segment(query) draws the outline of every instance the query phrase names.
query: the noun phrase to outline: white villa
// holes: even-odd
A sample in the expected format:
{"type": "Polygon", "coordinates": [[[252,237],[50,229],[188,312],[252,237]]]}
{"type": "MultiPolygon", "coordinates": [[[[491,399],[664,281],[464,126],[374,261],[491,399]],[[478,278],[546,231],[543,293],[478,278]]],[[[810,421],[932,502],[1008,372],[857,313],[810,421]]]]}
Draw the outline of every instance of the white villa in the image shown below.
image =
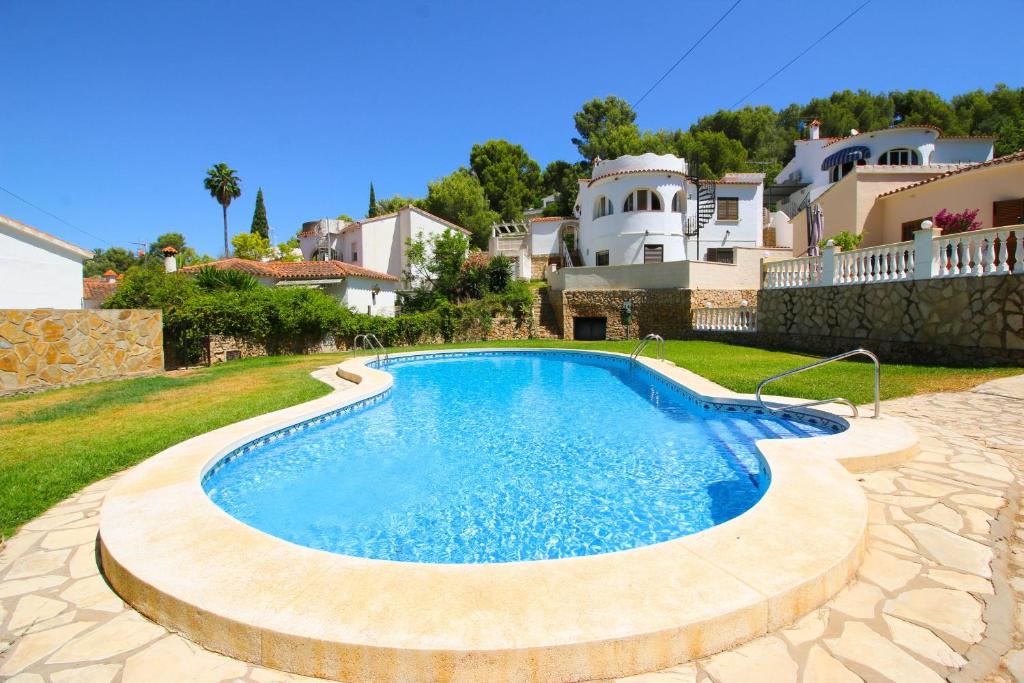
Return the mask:
{"type": "Polygon", "coordinates": [[[674,155],[639,154],[595,163],[591,179],[581,181],[576,205],[579,227],[576,249],[579,262],[575,266],[622,265],[691,260],[732,262],[735,247],[757,248],[763,245],[764,214],[762,205],[763,175],[755,173],[731,173],[716,181],[698,181],[688,176],[686,161],[674,155]],[[698,224],[698,194],[700,199],[703,226],[698,224]]]}
{"type": "Polygon", "coordinates": [[[235,258],[228,258],[207,263],[184,266],[179,272],[194,274],[204,267],[245,272],[254,276],[262,285],[276,287],[288,286],[318,288],[337,299],[344,306],[356,312],[388,317],[395,316],[397,277],[335,260],[288,262],[277,261],[265,262],[235,258]]]}
{"type": "Polygon", "coordinates": [[[38,308],[79,309],[83,308],[83,261],[93,257],[92,252],[8,217],[0,215],[0,284],[0,309],[34,309],[38,308]]]}
{"type": "Polygon", "coordinates": [[[406,250],[406,240],[422,237],[429,238],[449,230],[460,232],[468,236],[470,232],[459,226],[414,206],[409,205],[396,212],[352,222],[324,219],[304,223],[298,235],[303,256],[308,261],[339,261],[393,276],[397,281],[402,278],[407,265],[406,250]]]}
{"type": "Polygon", "coordinates": [[[791,217],[807,204],[814,201],[834,184],[852,172],[898,174],[906,176],[906,183],[954,170],[965,165],[988,161],[993,158],[994,136],[944,136],[938,127],[927,125],[910,125],[865,132],[852,131],[846,137],[820,137],[820,121],[814,120],[808,126],[809,138],[794,141],[795,155],[776,177],[775,183],[798,187],[780,207],[791,217]]]}

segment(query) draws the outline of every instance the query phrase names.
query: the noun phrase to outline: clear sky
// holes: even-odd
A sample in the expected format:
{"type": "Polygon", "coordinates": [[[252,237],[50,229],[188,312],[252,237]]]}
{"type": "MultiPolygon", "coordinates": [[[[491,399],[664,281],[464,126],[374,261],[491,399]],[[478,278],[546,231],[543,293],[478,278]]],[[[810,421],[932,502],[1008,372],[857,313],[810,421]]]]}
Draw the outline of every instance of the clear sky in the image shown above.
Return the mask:
{"type": "MultiPolygon", "coordinates": [[[[163,231],[182,231],[197,249],[217,255],[222,230],[220,208],[201,187],[206,167],[223,160],[239,171],[244,193],[230,208],[231,233],[249,229],[257,186],[262,186],[275,238],[293,235],[302,221],[344,213],[363,216],[371,179],[379,196],[424,194],[427,181],[467,164],[471,144],[501,137],[523,145],[541,165],[559,158],[575,161],[572,116],[588,98],[615,94],[633,102],[731,5],[734,0],[618,2],[591,0],[584,2],[356,2],[243,0],[152,2],[0,0],[0,185],[96,236],[85,235],[0,191],[0,212],[89,248],[150,240],[163,231]]],[[[946,96],[1003,82],[1016,87],[1024,83],[1024,58],[1013,35],[1024,19],[1024,0],[876,0],[750,100],[778,107],[845,88],[877,91],[925,87],[946,96]]],[[[726,108],[858,6],[863,0],[745,0],[637,109],[642,128],[687,127],[703,114],[726,108]]]]}

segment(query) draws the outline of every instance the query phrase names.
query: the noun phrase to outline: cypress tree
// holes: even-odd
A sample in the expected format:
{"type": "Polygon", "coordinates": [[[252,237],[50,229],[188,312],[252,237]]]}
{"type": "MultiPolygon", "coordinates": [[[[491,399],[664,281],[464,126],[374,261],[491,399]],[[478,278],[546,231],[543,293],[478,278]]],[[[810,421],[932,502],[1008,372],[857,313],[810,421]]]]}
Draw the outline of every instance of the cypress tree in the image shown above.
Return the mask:
{"type": "Polygon", "coordinates": [[[265,238],[269,238],[269,228],[262,190],[263,189],[259,187],[256,199],[255,209],[250,232],[261,236],[265,238]]]}
{"type": "Polygon", "coordinates": [[[369,206],[367,216],[369,219],[378,215],[378,210],[373,183],[371,181],[370,185],[369,206]]]}

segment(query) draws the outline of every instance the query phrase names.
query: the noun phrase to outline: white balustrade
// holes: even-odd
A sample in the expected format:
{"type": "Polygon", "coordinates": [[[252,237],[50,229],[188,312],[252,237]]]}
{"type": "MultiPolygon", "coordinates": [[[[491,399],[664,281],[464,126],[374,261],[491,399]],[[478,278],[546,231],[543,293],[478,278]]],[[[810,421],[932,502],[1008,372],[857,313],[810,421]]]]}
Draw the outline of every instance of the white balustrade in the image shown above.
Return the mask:
{"type": "Polygon", "coordinates": [[[900,243],[871,248],[835,253],[835,280],[832,284],[856,284],[874,282],[885,282],[909,279],[914,278],[914,241],[900,243]]]}
{"type": "Polygon", "coordinates": [[[825,247],[822,257],[808,257],[763,263],[763,288],[768,289],[891,282],[904,280],[1012,274],[1024,274],[1024,225],[1016,225],[941,236],[936,228],[925,228],[914,233],[915,240],[843,252],[836,247],[825,247]]]}
{"type": "Polygon", "coordinates": [[[767,262],[764,265],[764,285],[765,289],[814,286],[820,284],[822,273],[822,257],[817,256],[767,262]]]}
{"type": "Polygon", "coordinates": [[[933,252],[937,267],[934,277],[958,277],[1013,273],[1018,274],[1024,272],[1024,227],[1019,225],[966,232],[936,237],[933,241],[933,252]]]}
{"type": "Polygon", "coordinates": [[[704,308],[693,308],[692,324],[693,330],[720,331],[749,332],[756,331],[756,308],[743,306],[741,307],[704,308]]]}

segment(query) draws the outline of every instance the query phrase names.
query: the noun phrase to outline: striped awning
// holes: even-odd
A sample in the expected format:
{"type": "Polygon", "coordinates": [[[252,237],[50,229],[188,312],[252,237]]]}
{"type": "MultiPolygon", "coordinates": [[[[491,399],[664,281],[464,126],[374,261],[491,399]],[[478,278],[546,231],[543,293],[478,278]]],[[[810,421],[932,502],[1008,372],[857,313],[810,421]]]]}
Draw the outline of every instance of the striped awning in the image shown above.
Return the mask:
{"type": "Polygon", "coordinates": [[[864,159],[870,158],[870,149],[865,146],[852,146],[841,150],[830,155],[824,159],[821,165],[821,170],[827,170],[833,167],[842,165],[849,162],[855,162],[864,159]]]}

